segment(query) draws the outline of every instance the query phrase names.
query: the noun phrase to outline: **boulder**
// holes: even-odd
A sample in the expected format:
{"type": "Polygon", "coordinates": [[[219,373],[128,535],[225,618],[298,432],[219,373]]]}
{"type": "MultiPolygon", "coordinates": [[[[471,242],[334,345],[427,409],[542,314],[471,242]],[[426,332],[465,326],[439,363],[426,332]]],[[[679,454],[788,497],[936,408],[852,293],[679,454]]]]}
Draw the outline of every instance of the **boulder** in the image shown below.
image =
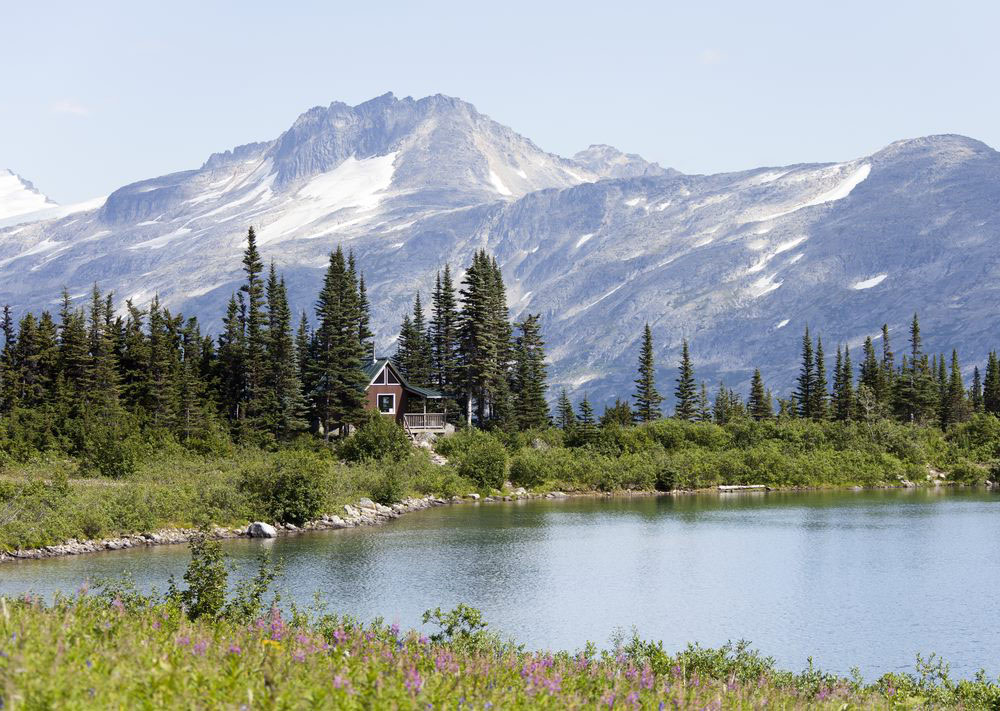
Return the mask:
{"type": "Polygon", "coordinates": [[[247,535],[253,538],[277,538],[277,530],[269,524],[260,521],[251,523],[247,528],[247,535]]]}
{"type": "Polygon", "coordinates": [[[477,493],[468,493],[467,498],[474,500],[479,500],[481,496],[477,493]]]}
{"type": "Polygon", "coordinates": [[[367,509],[376,510],[376,505],[371,499],[365,498],[359,499],[358,506],[362,509],[367,509]]]}

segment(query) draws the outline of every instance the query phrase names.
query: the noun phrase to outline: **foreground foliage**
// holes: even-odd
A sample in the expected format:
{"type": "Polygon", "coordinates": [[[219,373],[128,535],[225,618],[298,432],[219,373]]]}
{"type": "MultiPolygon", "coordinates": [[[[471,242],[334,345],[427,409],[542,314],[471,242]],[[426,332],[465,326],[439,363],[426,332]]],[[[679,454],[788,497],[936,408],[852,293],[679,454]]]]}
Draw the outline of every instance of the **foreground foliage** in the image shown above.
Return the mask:
{"type": "Polygon", "coordinates": [[[471,708],[475,709],[680,708],[917,708],[936,707],[995,708],[1000,701],[1000,686],[984,679],[954,682],[943,665],[921,662],[916,675],[889,674],[870,684],[825,674],[811,667],[798,674],[776,670],[773,661],[752,651],[743,643],[712,650],[693,646],[675,655],[634,637],[603,653],[590,646],[579,653],[526,652],[489,634],[469,608],[428,614],[440,631],[427,635],[378,622],[366,624],[319,611],[284,614],[276,608],[245,621],[225,616],[189,619],[179,605],[140,599],[83,595],[47,606],[34,599],[0,600],[0,707],[7,709],[175,708],[261,709],[471,708]]]}

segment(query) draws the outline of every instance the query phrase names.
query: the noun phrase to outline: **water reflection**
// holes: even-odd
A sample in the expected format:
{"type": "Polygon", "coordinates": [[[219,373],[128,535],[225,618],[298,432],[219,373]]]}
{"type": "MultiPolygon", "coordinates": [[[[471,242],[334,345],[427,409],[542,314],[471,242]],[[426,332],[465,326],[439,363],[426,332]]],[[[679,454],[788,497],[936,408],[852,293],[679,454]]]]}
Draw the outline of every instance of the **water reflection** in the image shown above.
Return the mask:
{"type": "MultiPolygon", "coordinates": [[[[866,673],[912,669],[915,653],[940,652],[959,674],[970,675],[980,666],[999,672],[1000,638],[989,603],[1000,586],[1000,572],[995,543],[1000,532],[996,495],[977,491],[914,490],[906,491],[738,494],[647,498],[577,499],[447,507],[412,515],[384,527],[302,535],[270,544],[287,565],[282,587],[286,601],[309,604],[317,592],[335,610],[370,619],[380,614],[405,626],[418,624],[422,610],[465,602],[482,608],[492,625],[532,647],[576,649],[590,639],[604,645],[615,629],[636,626],[644,636],[662,639],[673,650],[692,640],[713,645],[744,637],[791,669],[802,668],[811,654],[821,666],[843,673],[856,664],[866,673]]],[[[132,568],[141,586],[163,588],[170,573],[179,577],[188,561],[184,547],[165,547],[0,566],[0,593],[75,591],[82,581],[132,568]]],[[[251,570],[262,542],[235,541],[225,544],[243,574],[251,570]]]]}

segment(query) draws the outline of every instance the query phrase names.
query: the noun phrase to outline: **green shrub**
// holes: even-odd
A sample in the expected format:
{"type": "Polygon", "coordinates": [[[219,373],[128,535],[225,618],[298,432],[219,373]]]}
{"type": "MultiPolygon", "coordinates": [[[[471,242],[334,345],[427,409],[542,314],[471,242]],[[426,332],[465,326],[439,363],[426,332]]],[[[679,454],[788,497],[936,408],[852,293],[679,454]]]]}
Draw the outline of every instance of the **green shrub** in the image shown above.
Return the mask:
{"type": "Polygon", "coordinates": [[[403,429],[392,420],[378,413],[370,413],[364,423],[337,448],[339,456],[348,461],[358,462],[369,460],[381,460],[400,461],[409,456],[413,449],[409,439],[403,429]]]}
{"type": "Polygon", "coordinates": [[[454,464],[459,475],[471,481],[479,487],[490,489],[502,487],[507,477],[509,459],[506,449],[498,438],[489,433],[476,430],[472,430],[441,440],[445,443],[444,450],[450,453],[444,455],[454,464]]]}
{"type": "Polygon", "coordinates": [[[393,466],[376,473],[371,489],[371,498],[377,503],[384,505],[389,505],[400,502],[405,495],[405,487],[400,472],[393,466]]]}
{"type": "Polygon", "coordinates": [[[241,473],[241,485],[250,496],[256,510],[265,518],[272,521],[300,525],[317,516],[321,511],[323,500],[322,481],[326,472],[326,465],[318,455],[302,450],[277,453],[265,466],[251,466],[241,473]]]}

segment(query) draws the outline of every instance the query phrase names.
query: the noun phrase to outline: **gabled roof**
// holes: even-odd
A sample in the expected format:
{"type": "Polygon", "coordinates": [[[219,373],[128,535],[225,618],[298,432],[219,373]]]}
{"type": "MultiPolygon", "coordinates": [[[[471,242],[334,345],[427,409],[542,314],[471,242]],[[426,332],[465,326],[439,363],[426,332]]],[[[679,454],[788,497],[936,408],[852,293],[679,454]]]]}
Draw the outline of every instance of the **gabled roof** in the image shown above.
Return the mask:
{"type": "Polygon", "coordinates": [[[438,391],[409,384],[389,358],[379,358],[364,366],[363,370],[368,380],[366,389],[375,383],[373,382],[385,367],[389,367],[398,379],[400,384],[403,388],[423,397],[430,399],[443,399],[445,396],[438,391]]]}

